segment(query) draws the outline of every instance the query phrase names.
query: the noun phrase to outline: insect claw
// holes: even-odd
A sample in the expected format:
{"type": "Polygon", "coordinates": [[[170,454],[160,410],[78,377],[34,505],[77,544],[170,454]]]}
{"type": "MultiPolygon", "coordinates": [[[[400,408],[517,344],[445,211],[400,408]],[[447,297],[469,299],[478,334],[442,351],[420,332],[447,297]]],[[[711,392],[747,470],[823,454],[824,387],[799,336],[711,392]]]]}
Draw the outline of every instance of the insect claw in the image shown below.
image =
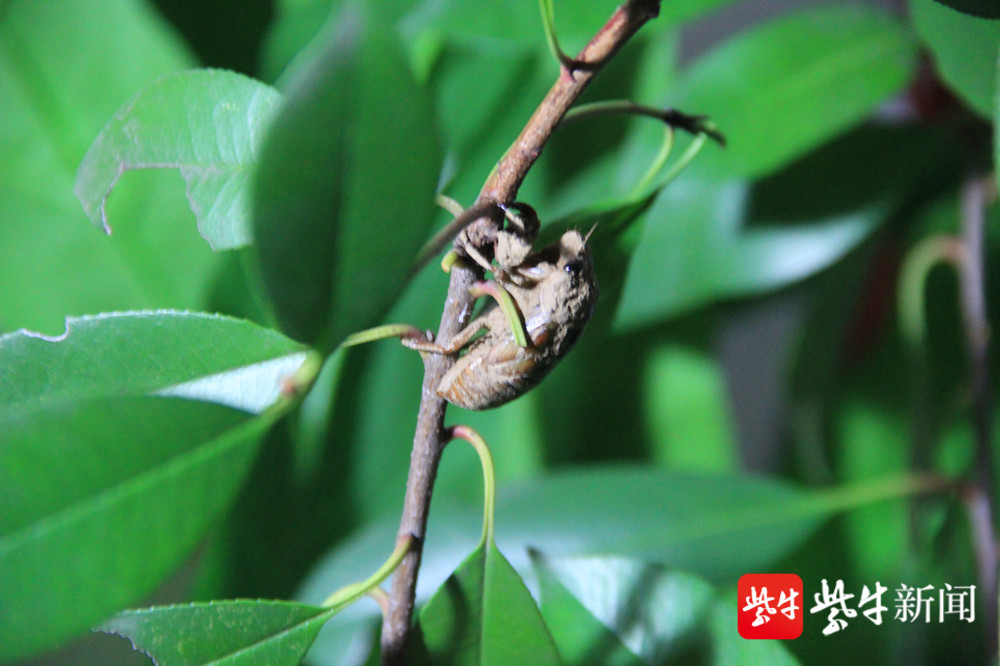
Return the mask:
{"type": "Polygon", "coordinates": [[[528,241],[529,245],[537,238],[540,228],[540,222],[537,213],[534,208],[527,204],[520,202],[515,202],[511,204],[498,203],[497,205],[503,212],[509,229],[513,231],[516,235],[528,241]]]}
{"type": "Polygon", "coordinates": [[[465,250],[471,260],[485,271],[492,271],[492,266],[489,260],[484,257],[477,249],[471,246],[466,246],[465,250]]]}

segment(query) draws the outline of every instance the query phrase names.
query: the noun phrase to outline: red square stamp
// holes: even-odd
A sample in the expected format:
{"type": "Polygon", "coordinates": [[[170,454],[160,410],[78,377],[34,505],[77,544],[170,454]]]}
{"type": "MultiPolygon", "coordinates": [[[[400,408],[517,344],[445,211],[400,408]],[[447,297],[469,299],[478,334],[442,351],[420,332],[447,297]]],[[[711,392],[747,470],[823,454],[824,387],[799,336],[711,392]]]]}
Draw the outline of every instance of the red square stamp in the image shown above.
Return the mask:
{"type": "Polygon", "coordinates": [[[794,639],[799,637],[803,630],[803,586],[801,578],[795,574],[744,574],[738,582],[737,626],[739,635],[746,639],[794,639]]]}

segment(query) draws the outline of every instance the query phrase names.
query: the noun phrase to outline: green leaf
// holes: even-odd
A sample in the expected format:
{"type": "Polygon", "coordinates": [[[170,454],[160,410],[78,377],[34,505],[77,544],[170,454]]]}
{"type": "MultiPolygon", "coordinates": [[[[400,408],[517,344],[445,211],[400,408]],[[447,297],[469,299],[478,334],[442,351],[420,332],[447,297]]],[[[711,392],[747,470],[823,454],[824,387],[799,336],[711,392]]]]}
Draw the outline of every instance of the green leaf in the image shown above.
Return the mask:
{"type": "Polygon", "coordinates": [[[694,172],[715,178],[752,177],[768,173],[835,136],[869,115],[877,106],[900,90],[910,78],[916,63],[914,43],[905,29],[892,17],[861,6],[845,5],[805,10],[752,29],[714,49],[693,64],[683,76],[674,105],[690,113],[708,114],[728,138],[726,151],[707,151],[693,165],[694,172]]]}
{"type": "Polygon", "coordinates": [[[961,12],[981,18],[996,19],[1000,18],[1000,5],[993,0],[935,0],[939,3],[961,12]]]}
{"type": "MultiPolygon", "coordinates": [[[[606,630],[634,655],[640,657],[643,663],[660,664],[678,660],[705,640],[698,632],[713,603],[715,592],[711,585],[692,575],[668,570],[632,559],[611,557],[560,559],[550,561],[537,554],[534,558],[534,567],[539,576],[543,597],[543,614],[548,619],[546,593],[557,595],[568,593],[606,630]]],[[[575,642],[582,636],[563,636],[564,641],[575,643],[574,650],[579,653],[587,644],[575,642]]],[[[566,658],[569,663],[588,663],[584,661],[566,658]]]]}
{"type": "MultiPolygon", "coordinates": [[[[948,142],[918,127],[865,127],[829,144],[752,187],[740,182],[716,183],[683,176],[665,189],[645,216],[645,223],[627,268],[624,291],[615,316],[615,329],[625,331],[663,321],[716,300],[752,295],[786,286],[824,269],[858,246],[916,191],[934,186],[949,175],[938,166],[950,159],[948,142]]],[[[594,259],[600,271],[600,254],[594,259]]],[[[694,169],[704,153],[691,164],[694,169]]]]}
{"type": "Polygon", "coordinates": [[[914,492],[908,480],[812,492],[774,481],[743,477],[690,475],[630,468],[604,468],[550,476],[543,481],[526,481],[504,489],[497,501],[498,539],[510,553],[531,545],[551,555],[610,552],[650,559],[702,575],[713,580],[727,580],[748,570],[761,569],[794,548],[832,514],[853,507],[914,492]]]}
{"type": "MultiPolygon", "coordinates": [[[[532,71],[531,53],[515,47],[483,49],[474,44],[466,45],[447,44],[435,60],[430,80],[435,92],[442,133],[449,149],[457,154],[461,169],[469,168],[474,172],[468,176],[480,184],[485,175],[468,162],[469,155],[477,155],[484,141],[489,145],[499,140],[501,145],[496,146],[493,160],[505,150],[501,140],[509,140],[508,136],[496,137],[492,134],[496,132],[507,134],[507,124],[523,123],[523,118],[512,119],[508,117],[516,108],[511,108],[512,100],[525,93],[526,80],[532,71]],[[491,72],[489,85],[483,85],[482,74],[485,70],[491,72]]],[[[516,132],[518,128],[512,127],[509,131],[516,132]]]]}
{"type": "Polygon", "coordinates": [[[197,216],[199,232],[215,250],[236,248],[251,242],[248,188],[264,136],[280,105],[281,96],[270,87],[231,71],[215,70],[196,70],[169,75],[148,86],[120,108],[99,134],[79,167],[74,190],[91,220],[111,233],[104,204],[123,172],[136,169],[159,168],[178,168],[187,185],[187,196],[192,210],[197,216]]]}
{"type": "MultiPolygon", "coordinates": [[[[600,466],[550,475],[501,487],[497,503],[497,539],[518,569],[526,564],[526,549],[535,548],[553,556],[613,553],[641,558],[690,571],[714,581],[727,581],[749,570],[761,570],[790,552],[832,515],[857,507],[919,491],[920,479],[896,478],[821,491],[810,491],[776,481],[746,477],[688,474],[636,467],[600,466]]],[[[456,561],[476,543],[482,510],[453,503],[434,506],[428,531],[424,563],[456,561]]],[[[333,589],[338,586],[323,577],[350,571],[351,546],[339,557],[335,552],[320,566],[304,589],[333,589]]],[[[385,525],[372,524],[371,531],[392,537],[391,521],[386,519],[385,525]]],[[[424,572],[439,584],[447,572],[429,569],[424,572]]]]}
{"type": "MultiPolygon", "coordinates": [[[[414,11],[401,21],[400,29],[409,36],[415,36],[425,29],[440,32],[453,42],[481,43],[485,40],[503,45],[514,44],[547,53],[547,49],[540,10],[537,2],[498,3],[485,1],[447,0],[434,3],[420,2],[414,11]]],[[[575,3],[557,3],[555,9],[555,29],[565,50],[575,53],[599,30],[616,9],[616,3],[605,0],[601,2],[575,3]]],[[[557,63],[553,58],[551,65],[553,74],[557,73],[557,63]]]]}
{"type": "MultiPolygon", "coordinates": [[[[910,466],[912,439],[905,420],[888,410],[881,410],[852,396],[839,404],[833,416],[834,435],[837,439],[839,455],[837,477],[854,482],[901,472],[910,466]]],[[[889,573],[904,574],[905,553],[909,547],[911,526],[910,522],[911,504],[901,501],[883,503],[859,509],[845,518],[844,537],[851,554],[851,559],[859,576],[868,579],[889,573]]]]}
{"type": "MultiPolygon", "coordinates": [[[[923,490],[922,481],[916,478],[892,478],[822,491],[808,490],[780,482],[749,477],[692,475],[638,467],[594,466],[510,484],[500,489],[496,510],[497,539],[517,571],[529,572],[528,549],[537,549],[552,557],[615,554],[688,571],[712,581],[730,582],[748,571],[763,571],[794,550],[832,516],[844,511],[923,490]]],[[[482,506],[451,503],[437,499],[431,512],[418,589],[418,600],[427,598],[476,544],[482,525],[482,506]]],[[[306,580],[296,597],[308,603],[319,603],[331,590],[364,576],[371,563],[393,538],[399,518],[390,516],[350,538],[328,554],[306,580]]],[[[359,608],[331,620],[317,646],[317,661],[329,657],[329,663],[338,663],[336,646],[368,638],[372,615],[359,608]]]]}
{"type": "Polygon", "coordinates": [[[559,656],[535,603],[521,579],[493,543],[483,542],[448,579],[421,611],[419,622],[424,642],[435,664],[469,665],[474,664],[560,664],[559,656]]]}
{"type": "Polygon", "coordinates": [[[710,640],[714,647],[712,664],[723,666],[731,664],[738,664],[746,666],[795,666],[800,663],[784,645],[782,640],[747,640],[742,638],[735,629],[735,619],[737,615],[737,603],[733,601],[718,601],[712,609],[709,622],[710,640]]]}
{"type": "Polygon", "coordinates": [[[733,0],[674,0],[663,3],[657,20],[669,22],[675,24],[692,20],[733,3],[733,0]]]}
{"type": "Polygon", "coordinates": [[[274,410],[249,421],[245,412],[263,412],[279,398],[282,378],[295,372],[307,357],[302,347],[274,332],[247,322],[221,316],[163,311],[111,314],[69,319],[63,336],[47,337],[23,331],[0,337],[0,432],[4,433],[0,454],[0,583],[5,602],[0,605],[0,659],[23,655],[53,645],[149,593],[188,554],[232,500],[255,457],[260,439],[278,415],[274,410]]]}
{"type": "Polygon", "coordinates": [[[744,296],[772,290],[804,278],[830,264],[860,243],[884,218],[884,210],[872,209],[802,225],[796,229],[745,229],[743,219],[749,203],[750,189],[741,183],[720,184],[686,179],[676,182],[658,198],[647,214],[646,222],[625,274],[625,287],[615,318],[615,329],[627,331],[671,318],[720,298],[744,296]]]}
{"type": "Polygon", "coordinates": [[[6,369],[0,377],[0,420],[29,409],[103,397],[139,396],[154,394],[194,398],[260,412],[279,398],[280,379],[293,373],[305,360],[305,349],[277,333],[250,322],[209,314],[162,311],[101,314],[89,317],[67,319],[65,332],[55,338],[23,330],[0,337],[0,365],[6,369]]]}
{"type": "Polygon", "coordinates": [[[1000,45],[1000,22],[963,14],[948,8],[933,0],[910,0],[909,4],[912,19],[918,33],[933,55],[937,70],[945,81],[972,109],[985,117],[992,117],[996,85],[996,64],[998,49],[1000,45]]]}
{"type": "Polygon", "coordinates": [[[89,223],[72,191],[74,175],[90,143],[120,104],[155,79],[194,64],[194,58],[153,8],[144,0],[110,0],[98,3],[51,0],[15,0],[5,3],[0,28],[0,198],[0,283],[8,287],[0,291],[0,332],[25,327],[48,332],[59,331],[65,315],[127,309],[199,307],[215,257],[195,231],[175,174],[149,172],[128,174],[108,204],[111,216],[122,221],[111,238],[97,232],[89,223]]]}
{"type": "Polygon", "coordinates": [[[377,21],[374,8],[350,2],[310,47],[311,59],[299,62],[289,77],[288,101],[276,120],[263,152],[255,190],[254,235],[257,240],[263,277],[284,327],[296,337],[332,349],[346,333],[374,324],[384,313],[408,278],[414,256],[426,237],[433,208],[433,198],[441,162],[428,92],[415,83],[395,36],[377,21]]]}
{"type": "Polygon", "coordinates": [[[0,614],[0,660],[23,657],[73,636],[108,614],[141,599],[186,558],[235,495],[254,458],[260,438],[274,420],[275,413],[246,421],[243,413],[208,403],[154,397],[128,398],[117,397],[58,404],[25,410],[3,420],[4,442],[0,450],[0,485],[5,489],[0,502],[0,589],[4,590],[0,614]]]}
{"type": "Polygon", "coordinates": [[[729,398],[726,391],[724,371],[721,364],[714,359],[677,346],[661,345],[654,349],[646,371],[647,386],[645,412],[658,460],[666,467],[696,471],[735,472],[739,467],[737,441],[731,422],[729,398]]]}
{"type": "Polygon", "coordinates": [[[120,635],[130,640],[134,648],[147,654],[160,666],[192,666],[200,664],[259,664],[290,665],[299,664],[325,622],[336,610],[280,601],[256,600],[235,600],[124,611],[100,624],[98,630],[120,635]]]}
{"type": "Polygon", "coordinates": [[[638,666],[644,663],[635,652],[631,651],[609,627],[597,619],[591,611],[558,580],[545,558],[535,551],[532,555],[533,570],[538,579],[541,602],[541,612],[558,648],[564,664],[602,663],[611,666],[638,666]]]}
{"type": "Polygon", "coordinates": [[[732,664],[792,664],[797,663],[778,641],[746,641],[735,632],[736,610],[734,604],[720,600],[712,586],[695,576],[626,558],[608,557],[548,559],[536,554],[533,561],[542,591],[542,612],[553,632],[567,664],[618,663],[671,664],[675,663],[732,664]],[[556,634],[555,627],[561,625],[565,631],[556,634]]]}
{"type": "Polygon", "coordinates": [[[329,0],[277,0],[274,4],[274,16],[264,36],[259,59],[259,71],[264,81],[275,82],[289,64],[318,33],[336,5],[329,0]]]}

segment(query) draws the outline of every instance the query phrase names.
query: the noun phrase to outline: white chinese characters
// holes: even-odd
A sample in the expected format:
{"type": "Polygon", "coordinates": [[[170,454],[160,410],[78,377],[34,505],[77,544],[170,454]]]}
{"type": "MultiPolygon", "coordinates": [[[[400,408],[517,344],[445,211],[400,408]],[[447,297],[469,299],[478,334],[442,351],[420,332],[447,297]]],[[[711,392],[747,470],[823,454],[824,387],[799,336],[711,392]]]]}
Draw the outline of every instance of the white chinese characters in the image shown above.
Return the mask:
{"type": "Polygon", "coordinates": [[[745,599],[746,605],[742,610],[746,612],[756,609],[755,618],[751,625],[757,627],[770,621],[771,617],[779,611],[790,620],[796,620],[796,612],[801,608],[794,603],[799,594],[795,589],[779,590],[777,609],[770,605],[776,598],[768,594],[767,587],[762,587],[758,594],[756,587],[750,587],[750,594],[745,599]]]}
{"type": "MultiPolygon", "coordinates": [[[[916,587],[902,584],[894,590],[894,619],[901,622],[919,622],[929,623],[935,620],[943,624],[948,618],[971,623],[975,620],[975,585],[955,586],[946,583],[940,590],[931,585],[916,587]]],[[[827,624],[822,633],[827,636],[847,628],[849,619],[857,618],[857,611],[862,610],[863,616],[877,626],[882,624],[882,615],[889,610],[882,602],[883,595],[890,589],[876,581],[874,591],[864,584],[860,600],[855,608],[849,607],[848,602],[855,598],[855,594],[845,592],[844,582],[838,579],[831,590],[828,580],[822,579],[820,592],[814,595],[814,606],[809,610],[810,614],[828,611],[827,624]]]]}

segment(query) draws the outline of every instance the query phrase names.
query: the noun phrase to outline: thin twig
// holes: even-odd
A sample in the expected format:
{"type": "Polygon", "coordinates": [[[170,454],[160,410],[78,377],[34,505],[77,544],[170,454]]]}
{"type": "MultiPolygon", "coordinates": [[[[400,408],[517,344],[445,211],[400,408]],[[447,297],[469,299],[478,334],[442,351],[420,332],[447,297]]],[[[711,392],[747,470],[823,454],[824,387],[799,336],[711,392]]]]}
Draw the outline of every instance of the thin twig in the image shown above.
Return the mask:
{"type": "Polygon", "coordinates": [[[581,105],[574,108],[566,116],[566,122],[581,120],[587,118],[615,113],[622,114],[646,116],[660,121],[671,127],[681,129],[693,135],[705,134],[714,140],[721,146],[725,147],[726,143],[725,137],[712,121],[703,115],[692,115],[684,113],[672,108],[659,108],[638,104],[629,100],[608,100],[581,105]]]}
{"type": "MultiPolygon", "coordinates": [[[[437,397],[435,389],[454,359],[444,355],[431,354],[426,357],[423,389],[399,534],[413,538],[411,549],[393,576],[388,612],[384,619],[382,633],[382,663],[396,665],[405,661],[405,647],[412,621],[416,583],[433,486],[445,441],[444,427],[445,401],[437,397]]],[[[658,15],[661,0],[629,0],[618,8],[604,26],[576,57],[577,68],[571,71],[562,66],[559,77],[513,144],[503,156],[481,190],[477,203],[513,201],[522,182],[562,118],[596,74],[642,25],[658,15]]],[[[445,344],[467,324],[475,301],[468,291],[478,277],[473,269],[457,265],[452,269],[448,293],[437,338],[438,343],[445,344]]],[[[488,218],[482,218],[470,226],[497,224],[488,218]]]]}
{"type": "Polygon", "coordinates": [[[974,480],[978,493],[977,511],[970,513],[975,535],[980,584],[984,592],[983,600],[987,615],[985,623],[989,653],[996,656],[998,647],[997,618],[998,591],[997,566],[996,517],[994,513],[994,467],[992,453],[992,407],[988,372],[989,328],[986,312],[983,261],[983,237],[985,218],[985,184],[982,178],[973,177],[963,187],[961,201],[963,260],[959,264],[959,282],[961,309],[967,342],[976,457],[976,470],[974,480]]]}
{"type": "Polygon", "coordinates": [[[997,656],[997,636],[996,556],[997,548],[993,518],[992,500],[976,482],[965,484],[961,497],[967,513],[973,548],[977,562],[977,576],[981,593],[981,603],[985,612],[982,624],[987,646],[987,654],[997,656]]]}

